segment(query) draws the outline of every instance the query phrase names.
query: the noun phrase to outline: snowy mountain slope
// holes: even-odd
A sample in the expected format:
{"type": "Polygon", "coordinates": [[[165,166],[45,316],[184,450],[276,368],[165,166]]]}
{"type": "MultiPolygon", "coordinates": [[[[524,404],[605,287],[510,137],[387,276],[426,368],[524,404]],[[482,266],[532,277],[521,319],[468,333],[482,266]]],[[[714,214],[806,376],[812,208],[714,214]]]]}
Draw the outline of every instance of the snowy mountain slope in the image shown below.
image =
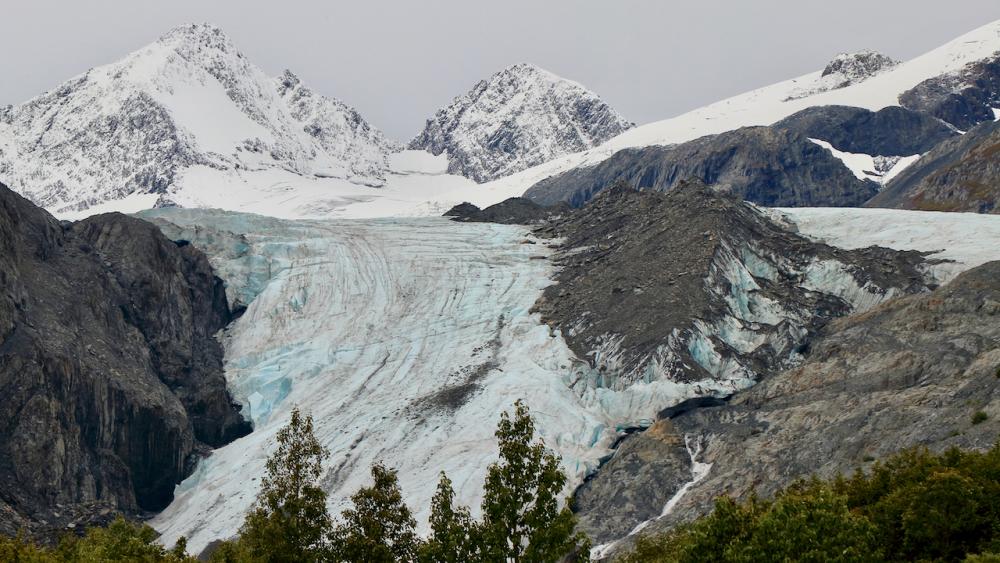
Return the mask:
{"type": "Polygon", "coordinates": [[[36,98],[6,111],[0,122],[0,168],[10,186],[53,212],[72,212],[135,194],[169,192],[184,171],[196,165],[218,170],[282,170],[308,177],[334,177],[363,185],[384,184],[388,153],[398,148],[343,103],[311,93],[288,74],[276,81],[246,59],[220,29],[204,23],[175,28],[157,41],[111,64],[93,69],[36,98]]]}
{"type": "Polygon", "coordinates": [[[667,380],[641,383],[620,391],[599,387],[600,375],[575,358],[559,334],[528,312],[553,275],[544,244],[526,244],[526,228],[485,224],[457,224],[441,218],[346,221],[289,221],[217,211],[163,209],[145,213],[182,226],[164,226],[169,237],[186,239],[205,250],[224,279],[234,303],[250,303],[246,313],[225,332],[226,374],[232,391],[256,425],[253,434],[203,460],[193,476],[178,486],[174,502],[152,522],[168,545],[183,533],[195,553],[214,539],[234,534],[254,496],[253,478],[259,478],[276,433],[295,403],[316,416],[318,438],[332,451],[331,467],[323,479],[334,513],[343,509],[350,494],[368,481],[370,465],[379,459],[398,469],[405,496],[423,528],[439,470],[446,470],[453,480],[461,502],[478,506],[485,468],[496,456],[493,433],[499,414],[518,398],[526,399],[549,446],[561,453],[573,487],[593,468],[617,436],[616,425],[633,425],[667,405],[700,393],[728,393],[749,383],[743,380],[677,383],[667,380]]]}
{"type": "MultiPolygon", "coordinates": [[[[221,169],[203,165],[191,166],[180,173],[173,186],[164,197],[182,207],[217,208],[290,219],[305,218],[359,218],[425,215],[438,216],[449,208],[427,203],[437,201],[444,193],[457,193],[474,190],[477,185],[470,179],[446,173],[447,163],[443,156],[436,157],[424,151],[403,151],[389,155],[385,186],[376,189],[338,178],[306,176],[281,168],[270,168],[261,170],[221,169]]],[[[132,212],[153,207],[146,194],[140,194],[93,209],[115,210],[132,212]]],[[[59,217],[70,219],[91,214],[92,209],[77,213],[61,213],[59,217]]]]}
{"type": "MultiPolygon", "coordinates": [[[[968,65],[989,59],[1000,52],[1000,20],[981,27],[919,57],[882,70],[866,80],[843,87],[793,99],[794,93],[817,86],[823,79],[823,70],[745,93],[672,118],[636,127],[590,150],[557,158],[546,163],[482,185],[480,190],[466,194],[465,200],[482,207],[522,194],[535,183],[575,167],[591,166],[626,148],[676,144],[707,135],[716,134],[746,126],[768,125],[809,107],[825,105],[855,106],[876,111],[884,107],[900,105],[899,96],[928,79],[951,73],[960,74],[968,65]]],[[[443,194],[449,203],[463,201],[463,193],[443,194]]],[[[445,206],[443,200],[434,207],[445,206]]]]}
{"type": "Polygon", "coordinates": [[[468,92],[437,112],[427,123],[424,130],[410,144],[410,149],[425,149],[436,155],[447,154],[449,161],[449,172],[483,182],[506,176],[566,154],[589,149],[619,134],[633,126],[597,96],[578,83],[567,80],[533,65],[521,63],[511,66],[478,83],[468,92]]]}
{"type": "Polygon", "coordinates": [[[825,67],[817,81],[792,91],[789,95],[789,99],[801,98],[828,91],[842,88],[862,82],[886,70],[896,66],[898,62],[885,55],[869,50],[865,50],[860,52],[839,54],[825,67]]]}

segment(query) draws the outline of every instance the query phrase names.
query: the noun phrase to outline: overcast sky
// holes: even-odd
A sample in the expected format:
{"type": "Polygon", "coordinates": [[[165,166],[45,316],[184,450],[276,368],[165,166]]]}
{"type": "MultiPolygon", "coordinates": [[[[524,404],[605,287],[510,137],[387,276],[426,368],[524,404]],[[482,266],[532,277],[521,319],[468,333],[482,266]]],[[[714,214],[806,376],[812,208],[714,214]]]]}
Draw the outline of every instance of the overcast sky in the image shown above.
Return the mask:
{"type": "Polygon", "coordinates": [[[669,1],[441,0],[358,1],[320,0],[172,0],[168,2],[101,0],[30,1],[0,0],[4,28],[0,35],[0,104],[19,103],[89,68],[112,61],[152,41],[176,24],[207,21],[220,25],[250,59],[273,75],[288,67],[315,90],[339,98],[356,107],[368,121],[397,139],[409,140],[435,110],[502,67],[516,62],[529,61],[587,86],[638,124],[662,119],[740,92],[822,68],[835,53],[871,48],[901,59],[910,58],[1000,17],[999,0],[707,0],[669,1]]]}

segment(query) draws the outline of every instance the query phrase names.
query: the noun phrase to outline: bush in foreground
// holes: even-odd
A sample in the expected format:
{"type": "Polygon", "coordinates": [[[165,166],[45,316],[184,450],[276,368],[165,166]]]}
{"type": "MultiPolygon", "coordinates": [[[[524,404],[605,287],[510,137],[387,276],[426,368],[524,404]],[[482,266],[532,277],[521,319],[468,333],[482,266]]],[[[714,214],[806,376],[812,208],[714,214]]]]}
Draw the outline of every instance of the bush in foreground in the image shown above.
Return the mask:
{"type": "Polygon", "coordinates": [[[987,452],[964,452],[955,448],[938,455],[923,449],[905,451],[873,466],[869,472],[858,471],[850,478],[839,477],[826,482],[815,479],[797,482],[767,502],[754,497],[740,504],[726,497],[718,499],[712,513],[672,532],[640,538],[634,550],[619,560],[628,563],[646,562],[843,561],[1000,561],[1000,503],[1000,445],[987,452]]]}

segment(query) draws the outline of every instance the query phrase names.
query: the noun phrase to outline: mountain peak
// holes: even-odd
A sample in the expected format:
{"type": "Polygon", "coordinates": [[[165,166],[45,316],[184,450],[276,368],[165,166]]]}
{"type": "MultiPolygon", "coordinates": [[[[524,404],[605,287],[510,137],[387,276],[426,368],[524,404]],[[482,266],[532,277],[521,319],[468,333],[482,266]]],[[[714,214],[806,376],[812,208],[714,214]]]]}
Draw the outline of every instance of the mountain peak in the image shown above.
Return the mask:
{"type": "Polygon", "coordinates": [[[427,123],[423,132],[410,143],[410,148],[427,150],[436,155],[446,153],[449,159],[449,171],[482,182],[500,178],[563,155],[590,149],[634,126],[596,95],[580,84],[566,79],[530,63],[521,62],[507,67],[479,82],[468,92],[437,112],[427,123]]]}
{"type": "Polygon", "coordinates": [[[896,66],[899,62],[881,53],[871,50],[862,50],[854,53],[843,53],[839,54],[827,64],[822,73],[824,77],[835,74],[841,74],[853,81],[870,77],[886,69],[896,66]]]}
{"type": "Polygon", "coordinates": [[[14,188],[39,205],[60,213],[75,213],[114,199],[123,199],[136,194],[168,194],[181,205],[197,198],[182,199],[188,169],[198,166],[241,173],[275,170],[308,177],[341,179],[354,184],[372,186],[385,184],[388,154],[396,146],[341,101],[307,91],[290,71],[275,79],[247,59],[219,26],[204,23],[178,26],[152,43],[115,62],[94,69],[20,106],[0,111],[5,137],[0,139],[0,169],[14,188]],[[107,123],[120,124],[109,129],[107,123]]]}
{"type": "Polygon", "coordinates": [[[835,56],[825,67],[818,78],[790,92],[786,101],[808,97],[816,94],[844,88],[862,82],[893,68],[900,62],[874,50],[862,50],[851,53],[842,53],[835,56]]]}
{"type": "Polygon", "coordinates": [[[183,43],[217,48],[232,46],[232,42],[220,26],[209,23],[191,23],[175,27],[160,37],[157,43],[164,44],[174,44],[183,43]]]}

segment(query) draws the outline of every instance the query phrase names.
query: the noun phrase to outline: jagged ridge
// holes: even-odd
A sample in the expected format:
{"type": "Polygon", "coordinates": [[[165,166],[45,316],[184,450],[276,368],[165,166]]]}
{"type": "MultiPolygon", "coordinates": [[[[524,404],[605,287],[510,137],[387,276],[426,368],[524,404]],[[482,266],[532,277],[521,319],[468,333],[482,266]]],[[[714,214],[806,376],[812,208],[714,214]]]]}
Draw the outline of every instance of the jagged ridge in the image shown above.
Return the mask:
{"type": "Polygon", "coordinates": [[[338,177],[369,185],[384,184],[388,153],[398,148],[344,103],[310,92],[289,73],[276,81],[246,59],[220,28],[207,24],[194,24],[175,28],[157,41],[111,64],[93,69],[36,98],[0,113],[0,173],[14,189],[41,206],[57,212],[79,210],[136,193],[167,193],[187,169],[200,165],[214,168],[255,170],[275,167],[305,175],[338,177]]]}
{"type": "Polygon", "coordinates": [[[562,78],[533,65],[521,63],[511,66],[478,83],[468,92],[437,112],[433,118],[428,120],[424,129],[410,144],[410,148],[427,150],[436,155],[447,153],[449,160],[449,172],[483,182],[506,176],[565,154],[589,149],[623,132],[633,126],[597,96],[579,84],[562,78]]]}

